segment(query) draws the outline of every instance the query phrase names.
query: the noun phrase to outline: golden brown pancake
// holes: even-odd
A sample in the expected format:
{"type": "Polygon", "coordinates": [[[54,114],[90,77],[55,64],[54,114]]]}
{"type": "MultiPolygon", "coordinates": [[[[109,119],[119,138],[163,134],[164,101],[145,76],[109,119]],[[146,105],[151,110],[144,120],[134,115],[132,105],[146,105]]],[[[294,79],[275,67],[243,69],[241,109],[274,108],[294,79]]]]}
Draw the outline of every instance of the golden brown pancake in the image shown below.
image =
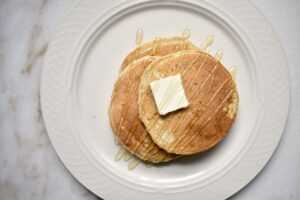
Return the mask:
{"type": "Polygon", "coordinates": [[[113,131],[120,142],[129,152],[135,155],[143,160],[146,160],[154,163],[165,162],[173,159],[179,156],[171,154],[160,148],[154,143],[150,136],[147,132],[140,119],[138,115],[138,88],[140,83],[140,79],[143,73],[145,68],[150,64],[157,58],[148,56],[135,61],[126,68],[121,74],[115,85],[110,106],[109,115],[110,113],[110,121],[113,131]]]}
{"type": "Polygon", "coordinates": [[[156,144],[170,153],[182,154],[184,155],[193,154],[207,150],[215,145],[222,140],[234,122],[237,110],[238,102],[238,96],[235,83],[230,74],[221,63],[208,54],[200,51],[183,51],[168,55],[153,63],[146,69],[141,79],[141,83],[139,89],[139,115],[149,133],[156,144]],[[181,74],[182,82],[189,105],[188,107],[168,114],[164,116],[159,115],[149,86],[150,82],[169,76],[181,74]]]}
{"type": "Polygon", "coordinates": [[[198,50],[199,48],[192,44],[190,41],[183,37],[172,37],[170,38],[156,38],[155,40],[148,42],[142,44],[135,49],[127,55],[127,56],[124,60],[121,67],[121,70],[125,69],[126,67],[127,66],[135,60],[141,58],[145,56],[164,56],[168,54],[183,50],[198,50]]]}

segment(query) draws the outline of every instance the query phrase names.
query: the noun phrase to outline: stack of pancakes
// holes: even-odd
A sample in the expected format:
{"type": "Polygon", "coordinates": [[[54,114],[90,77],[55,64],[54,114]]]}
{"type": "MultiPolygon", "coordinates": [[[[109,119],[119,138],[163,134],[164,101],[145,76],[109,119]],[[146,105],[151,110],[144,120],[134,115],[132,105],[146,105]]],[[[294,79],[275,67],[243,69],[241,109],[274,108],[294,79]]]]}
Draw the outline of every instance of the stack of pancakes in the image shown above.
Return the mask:
{"type": "Polygon", "coordinates": [[[166,162],[176,158],[182,155],[189,155],[205,151],[214,146],[222,140],[234,122],[237,110],[238,102],[238,96],[235,83],[230,74],[220,62],[183,37],[174,37],[172,38],[158,38],[152,41],[140,45],[127,55],[121,67],[121,73],[116,81],[112,96],[109,113],[110,117],[110,122],[117,139],[124,148],[141,159],[155,163],[166,162]],[[151,82],[163,78],[177,74],[181,75],[183,85],[189,104],[187,108],[181,109],[163,116],[159,115],[150,87],[151,82]]]}

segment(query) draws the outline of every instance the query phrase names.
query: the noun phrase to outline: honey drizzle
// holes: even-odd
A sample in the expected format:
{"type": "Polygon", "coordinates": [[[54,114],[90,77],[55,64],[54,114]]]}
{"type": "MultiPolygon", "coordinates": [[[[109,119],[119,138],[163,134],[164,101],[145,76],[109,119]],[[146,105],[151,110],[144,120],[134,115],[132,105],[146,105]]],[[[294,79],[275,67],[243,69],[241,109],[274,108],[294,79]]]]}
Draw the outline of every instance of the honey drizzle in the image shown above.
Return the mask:
{"type": "MultiPolygon", "coordinates": [[[[156,144],[153,144],[152,148],[147,151],[144,155],[146,159],[149,157],[150,157],[156,153],[159,151],[157,151],[153,152],[155,153],[150,154],[149,153],[155,148],[156,144]],[[148,157],[145,156],[148,154],[149,154],[148,156],[148,157]]],[[[182,59],[184,55],[184,53],[182,53],[179,61],[178,66],[180,66],[182,62],[182,59]]],[[[144,104],[146,104],[144,107],[146,108],[143,108],[143,110],[146,109],[149,104],[151,99],[150,100],[146,100],[148,101],[144,104]]],[[[159,117],[157,117],[157,118],[151,126],[152,126],[158,121],[159,117]]],[[[168,59],[168,63],[170,62],[168,59]]],[[[164,156],[166,157],[169,155],[164,156]]]]}
{"type": "Polygon", "coordinates": [[[117,145],[121,144],[120,143],[117,137],[115,135],[115,144],[117,145]]]}
{"type": "Polygon", "coordinates": [[[188,29],[184,29],[182,33],[182,37],[185,39],[188,39],[190,37],[191,33],[192,32],[188,29]]]}
{"type": "MultiPolygon", "coordinates": [[[[124,148],[121,145],[120,148],[118,152],[115,157],[116,162],[124,157],[125,162],[126,161],[130,160],[132,155],[124,148]]],[[[118,139],[118,136],[124,120],[124,117],[122,117],[122,113],[121,116],[121,118],[119,122],[119,127],[118,125],[117,133],[115,137],[115,143],[118,145],[120,145],[120,143],[118,139]]],[[[138,45],[142,42],[143,36],[143,31],[142,29],[138,29],[136,35],[136,45],[138,45]]],[[[130,94],[130,87],[132,79],[132,75],[131,73],[129,80],[129,81],[126,88],[128,88],[128,90],[126,93],[126,103],[130,98],[128,94],[130,94]]],[[[128,137],[125,143],[126,145],[130,139],[128,137]]],[[[129,109],[125,109],[125,111],[126,111],[124,116],[127,114],[128,110],[129,109]]],[[[139,55],[138,49],[136,51],[139,55]]],[[[135,56],[138,57],[138,55],[135,56]]]]}
{"type": "MultiPolygon", "coordinates": [[[[208,37],[207,40],[202,43],[202,48],[207,48],[207,46],[211,45],[213,41],[213,39],[212,37],[208,37]]],[[[215,56],[219,62],[222,58],[223,54],[223,50],[221,49],[219,50],[218,50],[215,56]]],[[[173,130],[176,130],[183,119],[184,115],[186,111],[185,110],[182,116],[179,120],[180,122],[178,122],[173,130]]],[[[170,118],[165,124],[162,128],[162,130],[164,129],[168,126],[170,122],[173,118],[170,118]]],[[[202,69],[203,66],[205,62],[207,57],[206,57],[202,64],[200,68],[202,69]]],[[[190,84],[188,88],[190,88],[190,87],[196,78],[194,78],[192,82],[190,84]]],[[[162,134],[159,134],[157,138],[157,140],[159,140],[162,134]]],[[[152,126],[158,121],[159,117],[158,118],[150,127],[152,126]]],[[[201,70],[198,70],[197,73],[196,77],[197,77],[201,70]]],[[[161,144],[162,147],[166,145],[166,142],[161,144]]],[[[217,64],[214,68],[215,69],[211,72],[213,73],[216,68],[217,64]]],[[[204,83],[207,81],[209,77],[203,82],[204,83]]],[[[196,98],[195,97],[195,95],[193,95],[192,99],[196,98]]],[[[167,141],[171,136],[170,136],[165,140],[167,141]]],[[[211,81],[209,88],[210,88],[212,83],[211,81]]],[[[193,62],[193,60],[192,62],[189,66],[194,63],[193,62]]],[[[189,68],[188,66],[186,69],[189,68]]],[[[203,85],[203,84],[202,84],[201,89],[203,85]]],[[[185,70],[184,73],[185,75],[185,70]]]]}
{"type": "MultiPolygon", "coordinates": [[[[116,156],[115,160],[120,160],[123,156],[125,161],[129,161],[132,157],[132,156],[127,150],[122,147],[120,147],[119,151],[116,156]]],[[[209,36],[201,45],[200,48],[205,52],[209,52],[209,49],[212,44],[214,40],[213,36],[209,36]]],[[[128,165],[128,170],[133,170],[141,161],[141,160],[137,158],[133,158],[128,165]]],[[[136,39],[136,45],[137,45],[141,44],[143,37],[143,32],[142,28],[137,30],[136,39]]],[[[157,47],[160,41],[160,38],[155,38],[150,53],[151,54],[155,55],[157,52],[157,47]]],[[[187,40],[190,36],[190,31],[186,28],[183,32],[182,36],[187,40]]],[[[115,142],[116,144],[120,144],[120,143],[117,138],[118,135],[122,124],[123,123],[123,119],[121,118],[118,129],[116,139],[115,137],[115,142]]],[[[216,54],[215,56],[217,60],[221,60],[223,54],[223,50],[220,49],[216,54]]],[[[152,148],[145,153],[144,156],[145,156],[153,150],[155,146],[155,143],[152,148]]],[[[217,111],[210,117],[211,118],[204,123],[206,123],[210,120],[217,111]]],[[[145,166],[149,167],[153,166],[152,164],[148,164],[145,166]]],[[[182,61],[183,53],[179,63],[181,64],[181,59],[182,61]]],[[[127,94],[126,97],[127,100],[130,99],[127,94]]],[[[131,83],[131,78],[128,84],[129,86],[131,83]]],[[[140,144],[134,149],[136,150],[140,145],[140,144]]],[[[135,130],[137,126],[135,126],[133,130],[135,131],[135,130]]],[[[160,150],[158,150],[154,152],[154,154],[159,151],[160,150]]],[[[128,108],[126,112],[125,116],[127,114],[128,110],[128,108]]],[[[229,72],[233,75],[234,72],[229,72]]],[[[190,67],[193,63],[193,62],[189,65],[190,67]]],[[[224,101],[227,101],[224,99],[222,103],[222,105],[224,101]]],[[[211,87],[211,83],[214,81],[211,81],[210,85],[211,87]]],[[[218,108],[223,106],[223,105],[218,107],[218,108]]],[[[235,73],[236,73],[236,69],[235,68],[235,73]]],[[[165,158],[169,155],[166,155],[165,158]]],[[[137,53],[139,54],[138,50],[137,53]]],[[[151,156],[150,154],[148,157],[151,156]]]]}
{"type": "Polygon", "coordinates": [[[125,161],[129,161],[132,157],[132,154],[128,151],[126,151],[124,155],[125,156],[123,156],[125,161]]]}
{"type": "Polygon", "coordinates": [[[204,97],[201,98],[203,99],[202,102],[205,102],[207,95],[211,88],[212,84],[214,80],[215,75],[213,74],[211,79],[209,80],[211,80],[208,88],[206,91],[206,94],[205,92],[204,97]]]}
{"type": "Polygon", "coordinates": [[[128,170],[133,170],[137,165],[141,163],[141,160],[137,158],[133,158],[129,163],[128,166],[128,170]]]}
{"type": "MultiPolygon", "coordinates": [[[[124,115],[122,111],[121,116],[121,118],[119,122],[119,124],[116,135],[116,138],[118,138],[120,131],[121,128],[123,124],[124,118],[124,116],[126,116],[129,108],[129,107],[128,105],[126,110],[125,108],[125,115],[124,115]]],[[[128,83],[126,88],[127,88],[128,91],[126,93],[125,103],[126,101],[127,103],[130,98],[129,94],[130,94],[131,91],[129,86],[131,85],[132,79],[132,74],[131,72],[128,83]]]]}
{"type": "MultiPolygon", "coordinates": [[[[115,160],[117,161],[123,158],[123,156],[125,161],[129,161],[132,157],[132,156],[125,148],[121,146],[117,154],[116,155],[115,160]]],[[[132,93],[132,89],[131,91],[130,88],[130,86],[132,82],[133,74],[134,73],[130,74],[129,81],[126,88],[128,88],[125,98],[125,102],[131,102],[131,101],[134,96],[135,95],[128,95],[132,93]]],[[[121,117],[119,124],[119,127],[118,127],[115,139],[115,143],[117,144],[121,144],[120,143],[117,139],[125,117],[126,116],[129,109],[129,107],[128,105],[126,109],[125,107],[125,113],[123,114],[122,112],[121,117]]],[[[135,168],[139,163],[140,162],[133,162],[131,161],[128,166],[128,169],[131,170],[135,168]]],[[[138,30],[137,32],[137,36],[135,37],[141,37],[141,38],[137,39],[136,38],[136,43],[138,40],[142,41],[142,39],[142,36],[138,36],[139,34],[143,34],[138,30]]],[[[128,136],[125,143],[127,144],[129,142],[132,135],[132,134],[130,135],[128,136]]],[[[138,124],[134,127],[133,131],[134,130],[135,130],[138,124]]],[[[137,86],[133,91],[136,91],[138,84],[137,86]]],[[[137,53],[139,53],[138,50],[137,53]]],[[[137,160],[136,157],[135,160],[137,160]]],[[[138,56],[137,54],[136,56],[138,56]]],[[[132,131],[130,132],[132,133],[132,131]]]]}
{"type": "Polygon", "coordinates": [[[238,66],[234,65],[229,69],[229,73],[231,74],[233,80],[236,80],[237,67],[238,66]]]}
{"type": "Polygon", "coordinates": [[[156,37],[153,42],[151,49],[149,53],[150,56],[153,56],[157,54],[157,47],[160,43],[161,39],[160,37],[156,37]]]}
{"type": "Polygon", "coordinates": [[[136,40],[135,41],[136,45],[140,45],[142,43],[143,37],[143,29],[138,29],[136,33],[136,40]]]}
{"type": "Polygon", "coordinates": [[[146,167],[149,168],[153,167],[153,164],[152,163],[148,163],[147,162],[146,167]]]}
{"type": "MultiPolygon", "coordinates": [[[[130,140],[131,138],[133,133],[136,129],[138,126],[137,120],[136,122],[135,120],[133,124],[132,122],[130,129],[130,133],[128,137],[127,136],[126,145],[130,140]]],[[[136,147],[135,146],[133,151],[135,152],[142,143],[143,142],[139,142],[136,147]]],[[[126,161],[131,159],[131,156],[130,158],[124,157],[124,161],[125,159],[126,161]]],[[[145,137],[146,139],[147,134],[144,134],[144,138],[140,141],[144,141],[145,137]]],[[[138,164],[138,162],[135,166],[131,166],[133,167],[132,169],[138,164]]],[[[135,159],[137,159],[136,157],[135,159]]],[[[126,157],[126,154],[125,155],[126,157]]],[[[130,163],[129,164],[130,166],[130,163]]]]}
{"type": "MultiPolygon", "coordinates": [[[[230,91],[222,102],[210,117],[201,125],[203,127],[200,130],[204,127],[205,127],[205,126],[214,116],[224,105],[226,102],[231,96],[233,92],[232,88],[230,91]]],[[[185,147],[191,143],[193,139],[198,135],[196,134],[194,135],[189,139],[187,143],[182,146],[179,151],[181,152],[185,147]]],[[[196,124],[199,119],[195,122],[196,124]]],[[[175,147],[176,149],[176,146],[175,147]]]]}
{"type": "MultiPolygon", "coordinates": [[[[213,72],[208,75],[208,76],[203,82],[200,87],[199,91],[201,91],[204,86],[211,76],[215,75],[213,74],[214,72],[217,68],[217,65],[219,64],[216,64],[213,69],[212,71],[213,72]]],[[[175,127],[171,128],[174,130],[171,130],[171,132],[176,130],[179,126],[184,118],[186,113],[187,113],[187,110],[185,110],[182,114],[179,120],[176,124],[175,127]]],[[[192,96],[192,100],[193,102],[196,97],[197,93],[197,92],[195,92],[192,96]]],[[[161,144],[161,146],[163,147],[167,144],[165,143],[161,144]]],[[[171,121],[171,119],[165,124],[169,125],[169,121],[171,121]]],[[[165,129],[168,126],[164,126],[165,129]]],[[[175,143],[175,147],[177,144],[178,143],[175,143]]],[[[180,141],[182,139],[179,139],[179,143],[180,141]]]]}
{"type": "Polygon", "coordinates": [[[202,63],[198,70],[197,71],[196,75],[194,77],[190,83],[188,87],[189,91],[191,89],[192,85],[194,82],[198,77],[198,76],[202,70],[203,67],[205,62],[206,62],[206,60],[208,56],[208,54],[207,54],[204,60],[204,62],[202,62],[202,63]]]}
{"type": "MultiPolygon", "coordinates": [[[[206,40],[201,44],[200,48],[202,51],[206,49],[213,44],[214,38],[213,36],[208,36],[206,40]]],[[[187,68],[188,68],[196,61],[199,56],[200,55],[197,55],[186,69],[182,71],[183,75],[184,75],[187,68]]],[[[145,110],[150,102],[151,100],[152,99],[148,100],[146,100],[148,101],[143,104],[146,106],[143,106],[143,110],[145,110]]],[[[153,43],[152,47],[150,51],[154,48],[156,42],[155,41],[159,41],[161,39],[159,38],[155,38],[154,42],[153,43]]],[[[182,58],[184,54],[182,52],[182,56],[180,62],[181,63],[182,58]]]]}
{"type": "MultiPolygon", "coordinates": [[[[195,123],[191,122],[185,127],[189,127],[190,125],[190,128],[188,129],[184,129],[186,130],[183,134],[182,133],[183,137],[179,138],[175,144],[174,146],[175,150],[176,148],[180,142],[184,139],[185,139],[186,136],[185,133],[190,131],[193,127],[191,127],[195,125],[193,124],[196,124],[199,120],[200,119],[196,119],[195,123]]],[[[209,102],[205,105],[205,109],[206,108],[212,103],[214,99],[222,88],[223,88],[223,86],[227,83],[228,79],[226,79],[221,85],[210,99],[209,102]]],[[[198,134],[193,135],[195,136],[198,134]]],[[[192,138],[194,138],[193,136],[192,138]]],[[[203,125],[202,126],[203,128],[203,125]]]]}
{"type": "MultiPolygon", "coordinates": [[[[150,103],[151,102],[151,98],[150,98],[143,104],[143,108],[141,109],[146,110],[150,103]]],[[[155,121],[154,119],[150,126],[151,127],[158,121],[159,117],[160,116],[157,116],[155,121]]],[[[184,53],[182,53],[179,61],[178,66],[180,66],[182,61],[183,55],[184,57],[184,53]]],[[[195,59],[199,58],[197,57],[199,56],[195,56],[195,59]]],[[[168,60],[168,65],[170,62],[170,60],[168,60]]],[[[150,79],[150,76],[147,78],[150,79]]]]}
{"type": "MultiPolygon", "coordinates": [[[[143,102],[143,105],[142,110],[146,110],[146,109],[150,103],[151,102],[151,98],[146,99],[148,100],[143,99],[141,102],[143,102]]],[[[152,74],[147,77],[147,81],[149,81],[152,74]]],[[[167,65],[169,65],[170,61],[171,60],[168,60],[167,65]]]]}
{"type": "MultiPolygon", "coordinates": [[[[195,56],[192,61],[187,68],[186,68],[181,72],[182,76],[185,75],[187,69],[198,59],[200,55],[195,56]]],[[[149,105],[151,99],[147,101],[145,107],[144,106],[143,110],[146,110],[148,105],[149,105]]],[[[153,121],[153,123],[149,126],[151,127],[150,130],[155,123],[156,123],[159,118],[157,115],[157,120],[153,121]]],[[[184,55],[182,52],[182,56],[179,63],[178,62],[178,67],[181,65],[183,56],[184,55]]],[[[205,61],[206,59],[208,56],[208,54],[205,58],[205,61]]]]}
{"type": "MultiPolygon", "coordinates": [[[[135,42],[137,46],[141,44],[143,39],[143,31],[142,29],[138,29],[136,32],[136,38],[135,42]]],[[[139,58],[140,54],[140,50],[141,52],[140,48],[137,48],[135,52],[135,59],[139,58]]]]}
{"type": "MultiPolygon", "coordinates": [[[[214,38],[209,36],[206,40],[206,41],[203,42],[201,46],[204,50],[208,51],[208,47],[212,45],[214,38]]],[[[223,50],[221,49],[219,50],[218,50],[215,56],[215,57],[219,62],[222,58],[223,54],[223,50]]],[[[164,126],[165,127],[167,127],[172,118],[170,118],[166,123],[164,126]]],[[[196,57],[189,66],[191,66],[197,59],[196,57]]],[[[151,126],[152,126],[158,121],[159,117],[158,117],[151,126]]],[[[213,81],[213,76],[211,81],[209,87],[210,88],[213,81]]],[[[152,147],[145,155],[149,152],[151,152],[154,147],[152,147]]],[[[160,138],[162,134],[161,133],[158,137],[158,139],[160,138]]],[[[204,63],[204,61],[201,66],[201,69],[204,63]]],[[[196,76],[198,76],[199,70],[198,71],[196,76]]],[[[169,137],[165,139],[168,140],[170,136],[169,137]]],[[[183,73],[185,74],[185,69],[183,73]]],[[[164,146],[165,146],[165,144],[161,145],[164,146]]],[[[188,66],[186,69],[189,68],[188,66]]],[[[191,82],[190,86],[192,84],[191,82]]],[[[182,59],[183,55],[181,58],[182,59]]],[[[207,56],[205,59],[206,60],[207,56]]],[[[195,79],[192,81],[193,82],[195,79]]],[[[176,123],[179,124],[181,123],[176,123]]],[[[182,120],[181,118],[180,120],[182,120]]]]}
{"type": "MultiPolygon", "coordinates": [[[[199,55],[197,55],[190,64],[187,68],[189,68],[199,57],[199,55]]],[[[157,116],[157,119],[153,121],[153,122],[150,126],[150,127],[154,126],[155,123],[159,120],[159,116],[157,116]]],[[[178,66],[180,66],[182,62],[182,59],[184,55],[184,53],[182,53],[180,60],[178,64],[178,66]]],[[[145,155],[146,155],[152,151],[155,146],[155,143],[152,148],[145,153],[145,155]]],[[[168,125],[172,118],[170,119],[169,119],[163,127],[166,127],[168,125]]],[[[150,101],[149,99],[146,103],[145,110],[146,108],[150,102],[150,101]]],[[[162,133],[158,135],[157,139],[159,139],[161,137],[162,133]]],[[[201,65],[201,66],[203,65],[205,61],[204,60],[201,65]]],[[[208,54],[205,58],[205,59],[206,61],[206,59],[208,56],[208,54]]],[[[185,73],[185,69],[183,73],[184,75],[185,73]]],[[[155,151],[152,155],[155,153],[156,153],[155,151]]]]}
{"type": "Polygon", "coordinates": [[[219,49],[216,53],[215,55],[215,59],[219,61],[221,61],[221,60],[223,56],[223,49],[219,49]]]}
{"type": "Polygon", "coordinates": [[[213,44],[214,38],[211,34],[210,36],[208,36],[206,40],[200,45],[200,49],[205,52],[208,52],[208,48],[213,44]]]}
{"type": "MultiPolygon", "coordinates": [[[[121,122],[122,123],[118,125],[121,127],[123,125],[124,119],[127,114],[128,110],[129,110],[129,106],[127,106],[126,110],[125,108],[125,113],[122,118],[121,122]]],[[[129,97],[129,101],[127,102],[131,102],[134,96],[134,94],[130,96],[129,97]]],[[[117,138],[120,132],[120,127],[117,132],[117,138]]],[[[137,88],[138,87],[135,87],[135,91],[137,88]]]]}
{"type": "Polygon", "coordinates": [[[121,146],[120,146],[119,150],[115,157],[116,162],[117,161],[121,160],[124,155],[126,151],[126,149],[121,146]]]}
{"type": "MultiPolygon", "coordinates": [[[[133,148],[134,153],[136,150],[137,152],[137,150],[140,146],[142,143],[143,142],[141,142],[137,143],[138,144],[134,147],[133,148]]],[[[154,143],[153,147],[144,154],[143,157],[147,155],[146,154],[152,150],[156,145],[154,143]]],[[[137,128],[138,124],[137,124],[134,129],[130,131],[130,135],[132,135],[132,134],[135,130],[137,128]]],[[[147,134],[144,134],[144,137],[140,140],[143,141],[144,141],[147,136],[147,134]]]]}
{"type": "MultiPolygon", "coordinates": [[[[195,57],[188,67],[183,70],[182,74],[184,75],[186,73],[186,69],[190,67],[199,57],[200,54],[199,54],[196,56],[195,57]]],[[[201,65],[198,70],[199,71],[200,69],[201,71],[203,67],[205,62],[206,62],[207,56],[208,58],[208,53],[205,58],[201,64],[201,65]]],[[[163,129],[164,129],[168,126],[170,122],[173,118],[174,117],[169,118],[168,120],[162,128],[163,129]]],[[[156,119],[152,125],[151,123],[150,129],[152,128],[159,118],[159,117],[158,115],[157,120],[156,119]]],[[[157,140],[159,140],[162,134],[159,134],[157,138],[157,140]]],[[[188,91],[189,89],[192,84],[191,83],[188,87],[188,91]]],[[[194,77],[193,82],[195,79],[194,77]]],[[[185,110],[184,112],[186,112],[185,110]]],[[[178,122],[177,124],[179,124],[178,122]]]]}
{"type": "Polygon", "coordinates": [[[134,121],[131,125],[130,130],[129,128],[130,132],[129,130],[129,135],[126,140],[125,142],[125,146],[126,145],[129,143],[132,136],[132,135],[138,126],[140,124],[136,121],[138,120],[134,120],[134,121]]]}
{"type": "MultiPolygon", "coordinates": [[[[142,143],[138,143],[134,148],[133,151],[135,151],[139,148],[142,143]]],[[[153,144],[153,147],[144,154],[143,156],[146,156],[146,154],[151,152],[151,151],[156,145],[157,144],[153,144]]],[[[142,141],[145,140],[145,139],[147,135],[145,134],[143,138],[141,139],[142,141]]],[[[148,103],[146,104],[150,103],[150,99],[149,101],[150,98],[149,98],[146,103],[148,103]]],[[[141,101],[144,102],[144,101],[145,100],[141,101]]]]}
{"type": "MultiPolygon", "coordinates": [[[[133,170],[137,165],[141,163],[141,161],[139,158],[135,157],[128,151],[123,147],[121,145],[120,148],[117,154],[116,155],[115,160],[117,161],[123,158],[124,158],[125,161],[130,161],[128,160],[132,159],[128,164],[128,170],[133,170]]],[[[136,45],[137,45],[141,44],[143,36],[143,32],[141,28],[137,30],[136,41],[136,45]]],[[[119,139],[118,141],[117,137],[118,136],[124,120],[124,117],[123,118],[121,117],[119,124],[119,125],[115,139],[115,144],[120,144],[119,139]]],[[[131,129],[129,137],[127,137],[126,144],[129,142],[133,132],[135,131],[138,126],[138,123],[133,123],[130,129],[131,129]]],[[[156,54],[156,49],[160,41],[160,38],[156,38],[153,43],[153,45],[150,51],[155,54],[156,54]]],[[[126,96],[126,103],[127,101],[132,99],[134,95],[130,96],[128,95],[132,91],[128,89],[126,96]]],[[[127,88],[130,88],[132,77],[132,73],[130,76],[130,80],[127,85],[127,88]]],[[[141,144],[140,142],[134,149],[135,152],[137,150],[141,144]]],[[[149,163],[145,166],[149,168],[153,166],[153,164],[149,163]]],[[[138,57],[140,53],[140,49],[135,52],[137,53],[136,57],[138,57]]],[[[124,116],[127,114],[129,107],[128,108],[124,110],[126,111],[124,116]]],[[[141,140],[143,141],[147,135],[145,134],[144,138],[141,140]]],[[[152,150],[155,146],[155,145],[150,149],[152,150]]],[[[167,156],[168,155],[164,156],[167,157],[167,156]]]]}
{"type": "MultiPolygon", "coordinates": [[[[138,126],[139,124],[137,120],[134,120],[130,127],[129,135],[126,140],[125,142],[125,146],[126,145],[129,143],[132,136],[132,135],[138,126]]],[[[136,89],[138,89],[139,85],[137,85],[136,89]]]]}

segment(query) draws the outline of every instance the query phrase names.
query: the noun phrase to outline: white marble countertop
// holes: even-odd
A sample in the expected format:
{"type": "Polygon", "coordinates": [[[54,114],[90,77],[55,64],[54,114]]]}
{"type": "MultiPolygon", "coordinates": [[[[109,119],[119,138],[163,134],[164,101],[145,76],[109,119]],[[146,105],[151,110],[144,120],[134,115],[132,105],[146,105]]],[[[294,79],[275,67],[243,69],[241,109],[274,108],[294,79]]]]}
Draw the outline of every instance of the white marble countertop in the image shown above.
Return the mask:
{"type": "MultiPolygon", "coordinates": [[[[74,199],[99,199],[78,182],[73,177],[58,158],[48,138],[41,115],[39,100],[39,90],[40,76],[44,54],[53,33],[76,0],[33,0],[29,1],[23,0],[0,0],[0,7],[0,145],[0,200],[7,200],[21,199],[26,200],[43,199],[47,200],[74,199]]],[[[283,45],[289,63],[291,83],[291,103],[289,117],[284,134],[278,148],[270,161],[260,174],[246,187],[230,199],[254,199],[259,200],[272,199],[285,200],[300,199],[300,175],[299,171],[300,166],[300,67],[298,63],[300,48],[300,1],[294,0],[283,1],[279,0],[268,1],[262,0],[254,0],[255,4],[259,7],[273,25],[283,45]]],[[[102,0],[104,7],[117,1],[102,0]]]]}

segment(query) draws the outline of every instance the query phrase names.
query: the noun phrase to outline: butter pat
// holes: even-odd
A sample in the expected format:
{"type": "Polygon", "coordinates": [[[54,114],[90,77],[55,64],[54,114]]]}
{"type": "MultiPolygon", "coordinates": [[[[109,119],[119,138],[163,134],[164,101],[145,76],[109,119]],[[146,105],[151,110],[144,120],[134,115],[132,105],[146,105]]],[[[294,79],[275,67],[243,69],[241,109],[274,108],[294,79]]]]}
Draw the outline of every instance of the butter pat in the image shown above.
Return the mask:
{"type": "Polygon", "coordinates": [[[154,98],[158,111],[160,115],[166,115],[166,114],[188,106],[188,102],[186,97],[185,94],[184,89],[182,84],[181,75],[178,75],[174,76],[169,76],[165,78],[155,81],[151,82],[150,85],[154,98]]]}

